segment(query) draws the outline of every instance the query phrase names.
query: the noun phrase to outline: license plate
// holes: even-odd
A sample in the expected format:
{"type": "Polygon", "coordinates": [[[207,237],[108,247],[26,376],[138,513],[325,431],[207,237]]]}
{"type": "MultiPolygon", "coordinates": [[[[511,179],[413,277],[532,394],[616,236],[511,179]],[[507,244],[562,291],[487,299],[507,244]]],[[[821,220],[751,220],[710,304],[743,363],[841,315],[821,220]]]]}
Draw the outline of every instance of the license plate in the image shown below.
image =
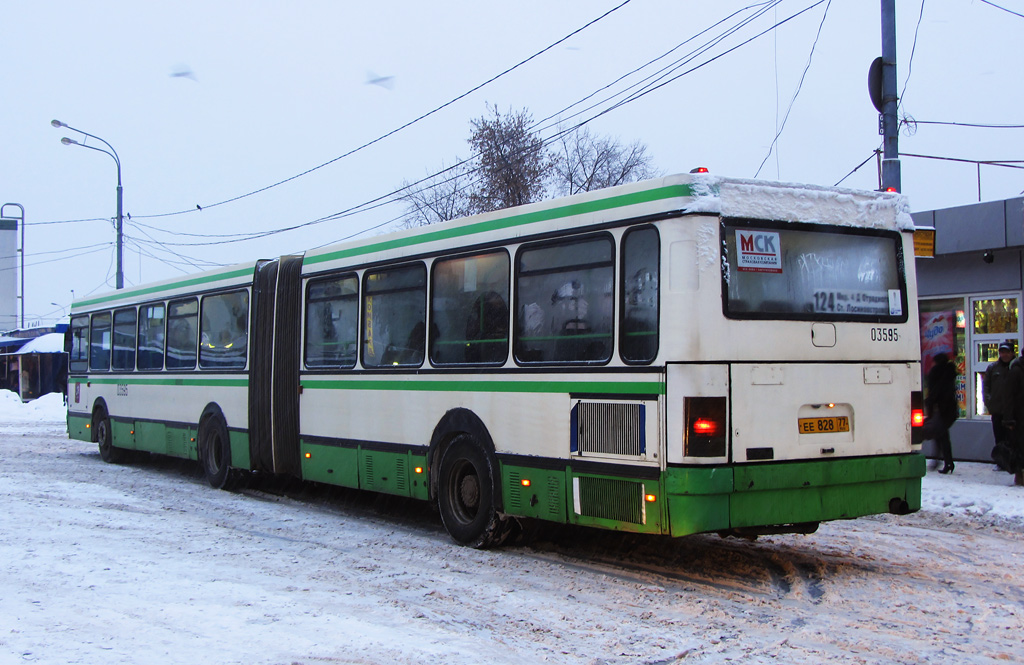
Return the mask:
{"type": "Polygon", "coordinates": [[[839,416],[837,417],[805,418],[798,418],[798,426],[800,434],[814,434],[825,433],[850,432],[849,418],[846,416],[839,416]]]}

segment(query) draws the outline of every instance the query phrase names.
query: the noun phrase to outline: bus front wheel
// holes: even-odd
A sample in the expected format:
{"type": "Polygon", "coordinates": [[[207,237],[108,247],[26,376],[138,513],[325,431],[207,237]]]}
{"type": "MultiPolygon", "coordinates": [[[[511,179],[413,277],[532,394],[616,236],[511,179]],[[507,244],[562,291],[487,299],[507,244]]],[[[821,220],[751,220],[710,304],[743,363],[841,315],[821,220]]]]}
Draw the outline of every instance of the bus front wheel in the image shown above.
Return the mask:
{"type": "Polygon", "coordinates": [[[508,533],[508,522],[497,513],[494,481],[497,470],[493,457],[481,449],[469,435],[459,435],[442,454],[438,482],[438,507],[445,528],[456,542],[475,548],[484,548],[500,545],[508,533]]]}
{"type": "Polygon", "coordinates": [[[121,463],[124,458],[124,451],[113,446],[112,437],[112,430],[110,418],[103,408],[99,408],[94,412],[92,424],[101,457],[104,462],[114,464],[121,463]]]}
{"type": "Polygon", "coordinates": [[[231,469],[231,456],[229,434],[223,419],[217,416],[211,416],[203,420],[199,428],[199,446],[198,455],[207,481],[214,489],[231,489],[234,478],[231,469]]]}

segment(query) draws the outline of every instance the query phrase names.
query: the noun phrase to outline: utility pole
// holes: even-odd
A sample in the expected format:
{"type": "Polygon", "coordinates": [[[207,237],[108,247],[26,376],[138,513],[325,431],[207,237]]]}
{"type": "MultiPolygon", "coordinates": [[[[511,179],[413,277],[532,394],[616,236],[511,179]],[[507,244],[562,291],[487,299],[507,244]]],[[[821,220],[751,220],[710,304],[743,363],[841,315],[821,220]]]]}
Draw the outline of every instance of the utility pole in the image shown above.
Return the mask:
{"type": "Polygon", "coordinates": [[[882,184],[883,191],[901,191],[901,174],[898,145],[898,135],[899,131],[897,86],[895,0],[881,0],[881,24],[882,47],[881,70],[881,132],[883,137],[882,184]]]}

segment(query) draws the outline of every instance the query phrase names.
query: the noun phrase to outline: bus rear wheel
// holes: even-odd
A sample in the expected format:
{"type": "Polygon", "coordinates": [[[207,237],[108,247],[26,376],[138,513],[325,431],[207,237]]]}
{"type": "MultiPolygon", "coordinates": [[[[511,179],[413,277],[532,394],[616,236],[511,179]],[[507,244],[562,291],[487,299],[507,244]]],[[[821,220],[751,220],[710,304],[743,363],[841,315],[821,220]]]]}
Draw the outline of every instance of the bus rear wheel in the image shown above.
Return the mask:
{"type": "Polygon", "coordinates": [[[124,459],[124,451],[113,446],[112,437],[112,428],[110,419],[104,408],[99,408],[94,412],[92,424],[101,457],[104,462],[115,464],[121,463],[124,459]]]}
{"type": "Polygon", "coordinates": [[[198,455],[207,481],[213,488],[229,490],[234,486],[236,477],[231,468],[231,456],[229,435],[226,425],[220,416],[211,416],[202,421],[199,428],[199,446],[198,455]]]}
{"type": "Polygon", "coordinates": [[[484,548],[500,545],[508,534],[509,523],[497,513],[494,481],[497,469],[492,456],[483,451],[469,435],[461,435],[452,442],[442,455],[438,480],[438,505],[442,520],[450,536],[458,543],[476,548],[484,548]]]}

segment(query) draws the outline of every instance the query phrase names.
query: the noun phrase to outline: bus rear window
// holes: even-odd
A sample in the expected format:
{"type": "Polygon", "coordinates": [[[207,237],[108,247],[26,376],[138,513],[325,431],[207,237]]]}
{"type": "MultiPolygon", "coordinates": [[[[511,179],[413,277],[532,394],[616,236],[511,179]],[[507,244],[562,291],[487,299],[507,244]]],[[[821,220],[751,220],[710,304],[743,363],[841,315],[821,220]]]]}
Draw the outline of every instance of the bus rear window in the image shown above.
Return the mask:
{"type": "Polygon", "coordinates": [[[810,229],[807,225],[755,225],[748,222],[726,222],[724,242],[726,256],[723,265],[725,285],[725,313],[732,319],[790,319],[885,322],[903,322],[907,320],[907,305],[900,237],[898,233],[881,231],[867,232],[835,227],[810,229]]]}

